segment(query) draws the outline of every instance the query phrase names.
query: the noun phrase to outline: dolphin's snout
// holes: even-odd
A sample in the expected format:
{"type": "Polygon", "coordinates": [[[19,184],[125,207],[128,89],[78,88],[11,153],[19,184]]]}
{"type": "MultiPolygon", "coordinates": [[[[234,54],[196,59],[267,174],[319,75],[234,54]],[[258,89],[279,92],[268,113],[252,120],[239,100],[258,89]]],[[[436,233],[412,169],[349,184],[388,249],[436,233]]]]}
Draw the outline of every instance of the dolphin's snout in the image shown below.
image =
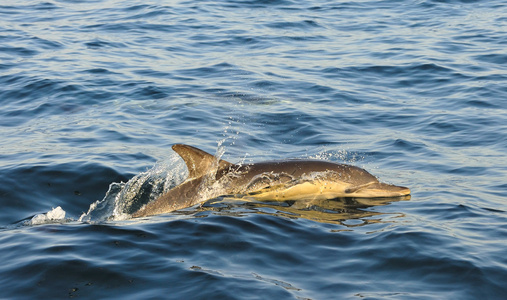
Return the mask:
{"type": "Polygon", "coordinates": [[[392,184],[379,183],[376,188],[377,189],[379,194],[387,194],[383,197],[405,196],[410,195],[411,192],[409,188],[401,186],[391,185],[392,184]]]}
{"type": "Polygon", "coordinates": [[[379,182],[380,183],[375,183],[367,186],[361,189],[354,193],[353,197],[368,197],[375,198],[380,197],[378,198],[385,197],[398,197],[407,196],[411,193],[410,189],[406,187],[393,185],[379,182]]]}

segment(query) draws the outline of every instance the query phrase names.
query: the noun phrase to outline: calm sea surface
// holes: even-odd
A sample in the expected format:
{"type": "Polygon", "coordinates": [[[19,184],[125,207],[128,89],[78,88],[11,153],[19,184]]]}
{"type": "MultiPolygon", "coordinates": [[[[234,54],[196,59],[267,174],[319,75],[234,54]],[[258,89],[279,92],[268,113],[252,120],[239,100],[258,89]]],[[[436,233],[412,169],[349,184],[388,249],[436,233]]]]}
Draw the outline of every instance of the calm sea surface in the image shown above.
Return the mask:
{"type": "Polygon", "coordinates": [[[507,292],[507,8],[505,1],[444,0],[352,1],[239,1],[71,0],[25,1],[1,0],[0,9],[0,299],[163,299],[505,299],[507,292]],[[314,158],[360,166],[387,182],[412,188],[410,201],[324,201],[320,203],[253,203],[218,198],[188,209],[142,219],[129,219],[127,207],[145,203],[186,178],[185,163],[169,148],[176,143],[190,144],[235,163],[290,158],[314,158]]]}

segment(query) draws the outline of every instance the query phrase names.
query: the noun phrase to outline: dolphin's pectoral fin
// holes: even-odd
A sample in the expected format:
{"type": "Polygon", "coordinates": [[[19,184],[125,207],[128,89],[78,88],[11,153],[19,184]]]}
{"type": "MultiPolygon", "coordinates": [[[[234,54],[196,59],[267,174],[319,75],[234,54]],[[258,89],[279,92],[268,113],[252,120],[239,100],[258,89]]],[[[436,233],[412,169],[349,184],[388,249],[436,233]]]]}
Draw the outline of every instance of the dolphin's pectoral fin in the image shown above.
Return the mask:
{"type": "Polygon", "coordinates": [[[172,146],[173,150],[181,156],[185,163],[188,169],[189,173],[189,178],[197,178],[206,175],[214,165],[219,169],[229,168],[234,165],[224,160],[219,160],[217,165],[214,164],[218,161],[216,157],[206,152],[194,147],[188,145],[180,144],[176,144],[172,146]]]}
{"type": "Polygon", "coordinates": [[[378,183],[376,182],[369,182],[369,183],[358,185],[352,186],[345,189],[345,192],[346,194],[350,194],[356,192],[373,184],[378,183]]]}

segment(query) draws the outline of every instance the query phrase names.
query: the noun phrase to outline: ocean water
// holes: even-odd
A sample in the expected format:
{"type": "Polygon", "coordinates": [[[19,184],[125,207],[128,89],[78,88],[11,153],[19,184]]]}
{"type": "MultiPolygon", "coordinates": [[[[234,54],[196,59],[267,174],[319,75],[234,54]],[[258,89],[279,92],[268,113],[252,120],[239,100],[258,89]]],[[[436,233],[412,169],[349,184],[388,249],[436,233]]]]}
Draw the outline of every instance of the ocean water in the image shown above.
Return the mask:
{"type": "Polygon", "coordinates": [[[25,1],[3,0],[0,6],[0,299],[164,299],[506,299],[507,287],[507,3],[497,0],[298,1],[282,0],[207,1],[71,0],[25,1]],[[387,182],[412,188],[410,201],[374,201],[330,200],[314,204],[234,201],[224,197],[171,213],[138,219],[129,218],[128,207],[144,204],[185,179],[186,167],[170,147],[176,143],[190,144],[235,163],[290,158],[321,159],[360,166],[387,182]]]}

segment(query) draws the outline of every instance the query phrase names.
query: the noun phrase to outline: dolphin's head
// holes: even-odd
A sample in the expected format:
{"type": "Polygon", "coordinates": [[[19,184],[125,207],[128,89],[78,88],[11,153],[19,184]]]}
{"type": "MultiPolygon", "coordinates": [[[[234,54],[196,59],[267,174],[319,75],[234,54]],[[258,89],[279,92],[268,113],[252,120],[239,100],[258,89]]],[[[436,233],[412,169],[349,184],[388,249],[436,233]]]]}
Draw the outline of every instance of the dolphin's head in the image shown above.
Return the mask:
{"type": "Polygon", "coordinates": [[[362,185],[349,188],[344,191],[348,197],[368,198],[401,197],[408,196],[411,192],[409,188],[405,187],[399,186],[383,183],[377,181],[362,185]]]}

